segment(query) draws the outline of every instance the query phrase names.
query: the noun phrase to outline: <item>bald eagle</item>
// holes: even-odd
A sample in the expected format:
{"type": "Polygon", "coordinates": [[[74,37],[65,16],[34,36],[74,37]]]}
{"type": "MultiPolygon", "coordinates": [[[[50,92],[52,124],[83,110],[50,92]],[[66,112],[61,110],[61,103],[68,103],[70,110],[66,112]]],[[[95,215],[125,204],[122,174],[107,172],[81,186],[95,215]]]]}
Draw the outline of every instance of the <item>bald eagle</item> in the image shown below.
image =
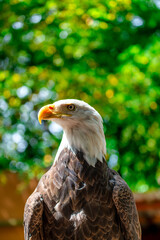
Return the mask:
{"type": "Polygon", "coordinates": [[[141,240],[141,229],[134,200],[131,190],[126,183],[117,172],[108,167],[105,159],[106,149],[106,144],[103,129],[102,119],[98,112],[92,107],[83,101],[71,99],[57,101],[53,104],[47,105],[41,108],[38,115],[39,121],[44,120],[50,120],[55,122],[62,126],[64,132],[63,137],[52,167],[41,178],[35,190],[28,199],[25,206],[24,217],[24,228],[25,240],[141,240]]]}

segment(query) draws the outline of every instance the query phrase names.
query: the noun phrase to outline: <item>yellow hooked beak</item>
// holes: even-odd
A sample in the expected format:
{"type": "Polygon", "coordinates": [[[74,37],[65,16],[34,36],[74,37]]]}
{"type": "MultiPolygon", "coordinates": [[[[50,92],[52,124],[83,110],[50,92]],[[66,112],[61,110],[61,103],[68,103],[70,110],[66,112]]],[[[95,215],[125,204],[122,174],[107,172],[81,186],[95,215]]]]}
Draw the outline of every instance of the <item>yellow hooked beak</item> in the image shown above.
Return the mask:
{"type": "Polygon", "coordinates": [[[70,116],[72,115],[61,113],[63,112],[57,112],[55,109],[55,108],[54,104],[50,104],[48,105],[47,105],[41,108],[38,114],[38,118],[40,125],[41,123],[41,121],[44,120],[50,120],[54,118],[60,118],[64,116],[70,116]]]}

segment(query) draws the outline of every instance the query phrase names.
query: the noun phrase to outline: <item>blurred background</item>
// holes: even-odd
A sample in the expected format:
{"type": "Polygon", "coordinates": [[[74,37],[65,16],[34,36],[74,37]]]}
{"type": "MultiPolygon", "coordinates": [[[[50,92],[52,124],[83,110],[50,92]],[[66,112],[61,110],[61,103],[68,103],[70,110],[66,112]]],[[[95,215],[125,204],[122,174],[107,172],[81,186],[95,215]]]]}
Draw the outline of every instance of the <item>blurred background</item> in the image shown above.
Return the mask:
{"type": "Polygon", "coordinates": [[[44,105],[60,99],[71,98],[83,99],[97,109],[104,119],[104,128],[107,145],[107,156],[108,166],[118,171],[128,184],[134,193],[143,231],[143,239],[160,239],[160,126],[159,115],[160,93],[160,0],[80,0],[65,0],[61,1],[55,0],[0,0],[0,149],[0,240],[23,240],[23,209],[26,200],[35,187],[38,180],[52,163],[62,136],[62,129],[54,123],[46,122],[40,125],[37,119],[38,110],[44,105]]]}

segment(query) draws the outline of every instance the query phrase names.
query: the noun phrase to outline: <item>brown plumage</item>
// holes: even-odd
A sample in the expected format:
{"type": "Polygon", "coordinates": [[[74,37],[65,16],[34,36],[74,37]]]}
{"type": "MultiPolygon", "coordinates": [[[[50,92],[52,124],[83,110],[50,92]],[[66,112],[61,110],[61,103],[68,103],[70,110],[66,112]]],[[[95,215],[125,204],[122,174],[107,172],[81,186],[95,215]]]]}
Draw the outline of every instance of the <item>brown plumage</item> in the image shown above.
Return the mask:
{"type": "Polygon", "coordinates": [[[104,157],[102,161],[97,160],[94,167],[86,161],[86,157],[83,152],[76,149],[74,151],[68,148],[63,148],[59,154],[55,162],[47,173],[43,175],[36,189],[28,199],[25,206],[24,217],[25,240],[141,240],[141,230],[134,200],[132,193],[128,186],[118,173],[108,167],[104,157]]]}

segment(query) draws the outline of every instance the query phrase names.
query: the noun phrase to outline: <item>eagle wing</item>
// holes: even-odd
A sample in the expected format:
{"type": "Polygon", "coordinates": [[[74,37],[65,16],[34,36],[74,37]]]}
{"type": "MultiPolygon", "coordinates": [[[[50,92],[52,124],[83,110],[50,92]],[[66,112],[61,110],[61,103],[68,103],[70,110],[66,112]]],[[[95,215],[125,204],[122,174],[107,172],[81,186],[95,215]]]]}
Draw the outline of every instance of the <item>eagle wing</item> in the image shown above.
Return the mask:
{"type": "Polygon", "coordinates": [[[111,170],[113,175],[114,180],[110,180],[111,184],[113,184],[113,190],[112,197],[118,213],[120,220],[123,233],[124,237],[125,240],[141,240],[141,229],[140,225],[137,211],[133,195],[130,189],[126,183],[120,176],[118,173],[113,170],[111,170]]]}
{"type": "Polygon", "coordinates": [[[41,194],[35,190],[32,194],[28,199],[25,206],[24,213],[24,230],[25,240],[41,240],[45,239],[43,237],[42,222],[43,204],[43,199],[41,194]]]}

